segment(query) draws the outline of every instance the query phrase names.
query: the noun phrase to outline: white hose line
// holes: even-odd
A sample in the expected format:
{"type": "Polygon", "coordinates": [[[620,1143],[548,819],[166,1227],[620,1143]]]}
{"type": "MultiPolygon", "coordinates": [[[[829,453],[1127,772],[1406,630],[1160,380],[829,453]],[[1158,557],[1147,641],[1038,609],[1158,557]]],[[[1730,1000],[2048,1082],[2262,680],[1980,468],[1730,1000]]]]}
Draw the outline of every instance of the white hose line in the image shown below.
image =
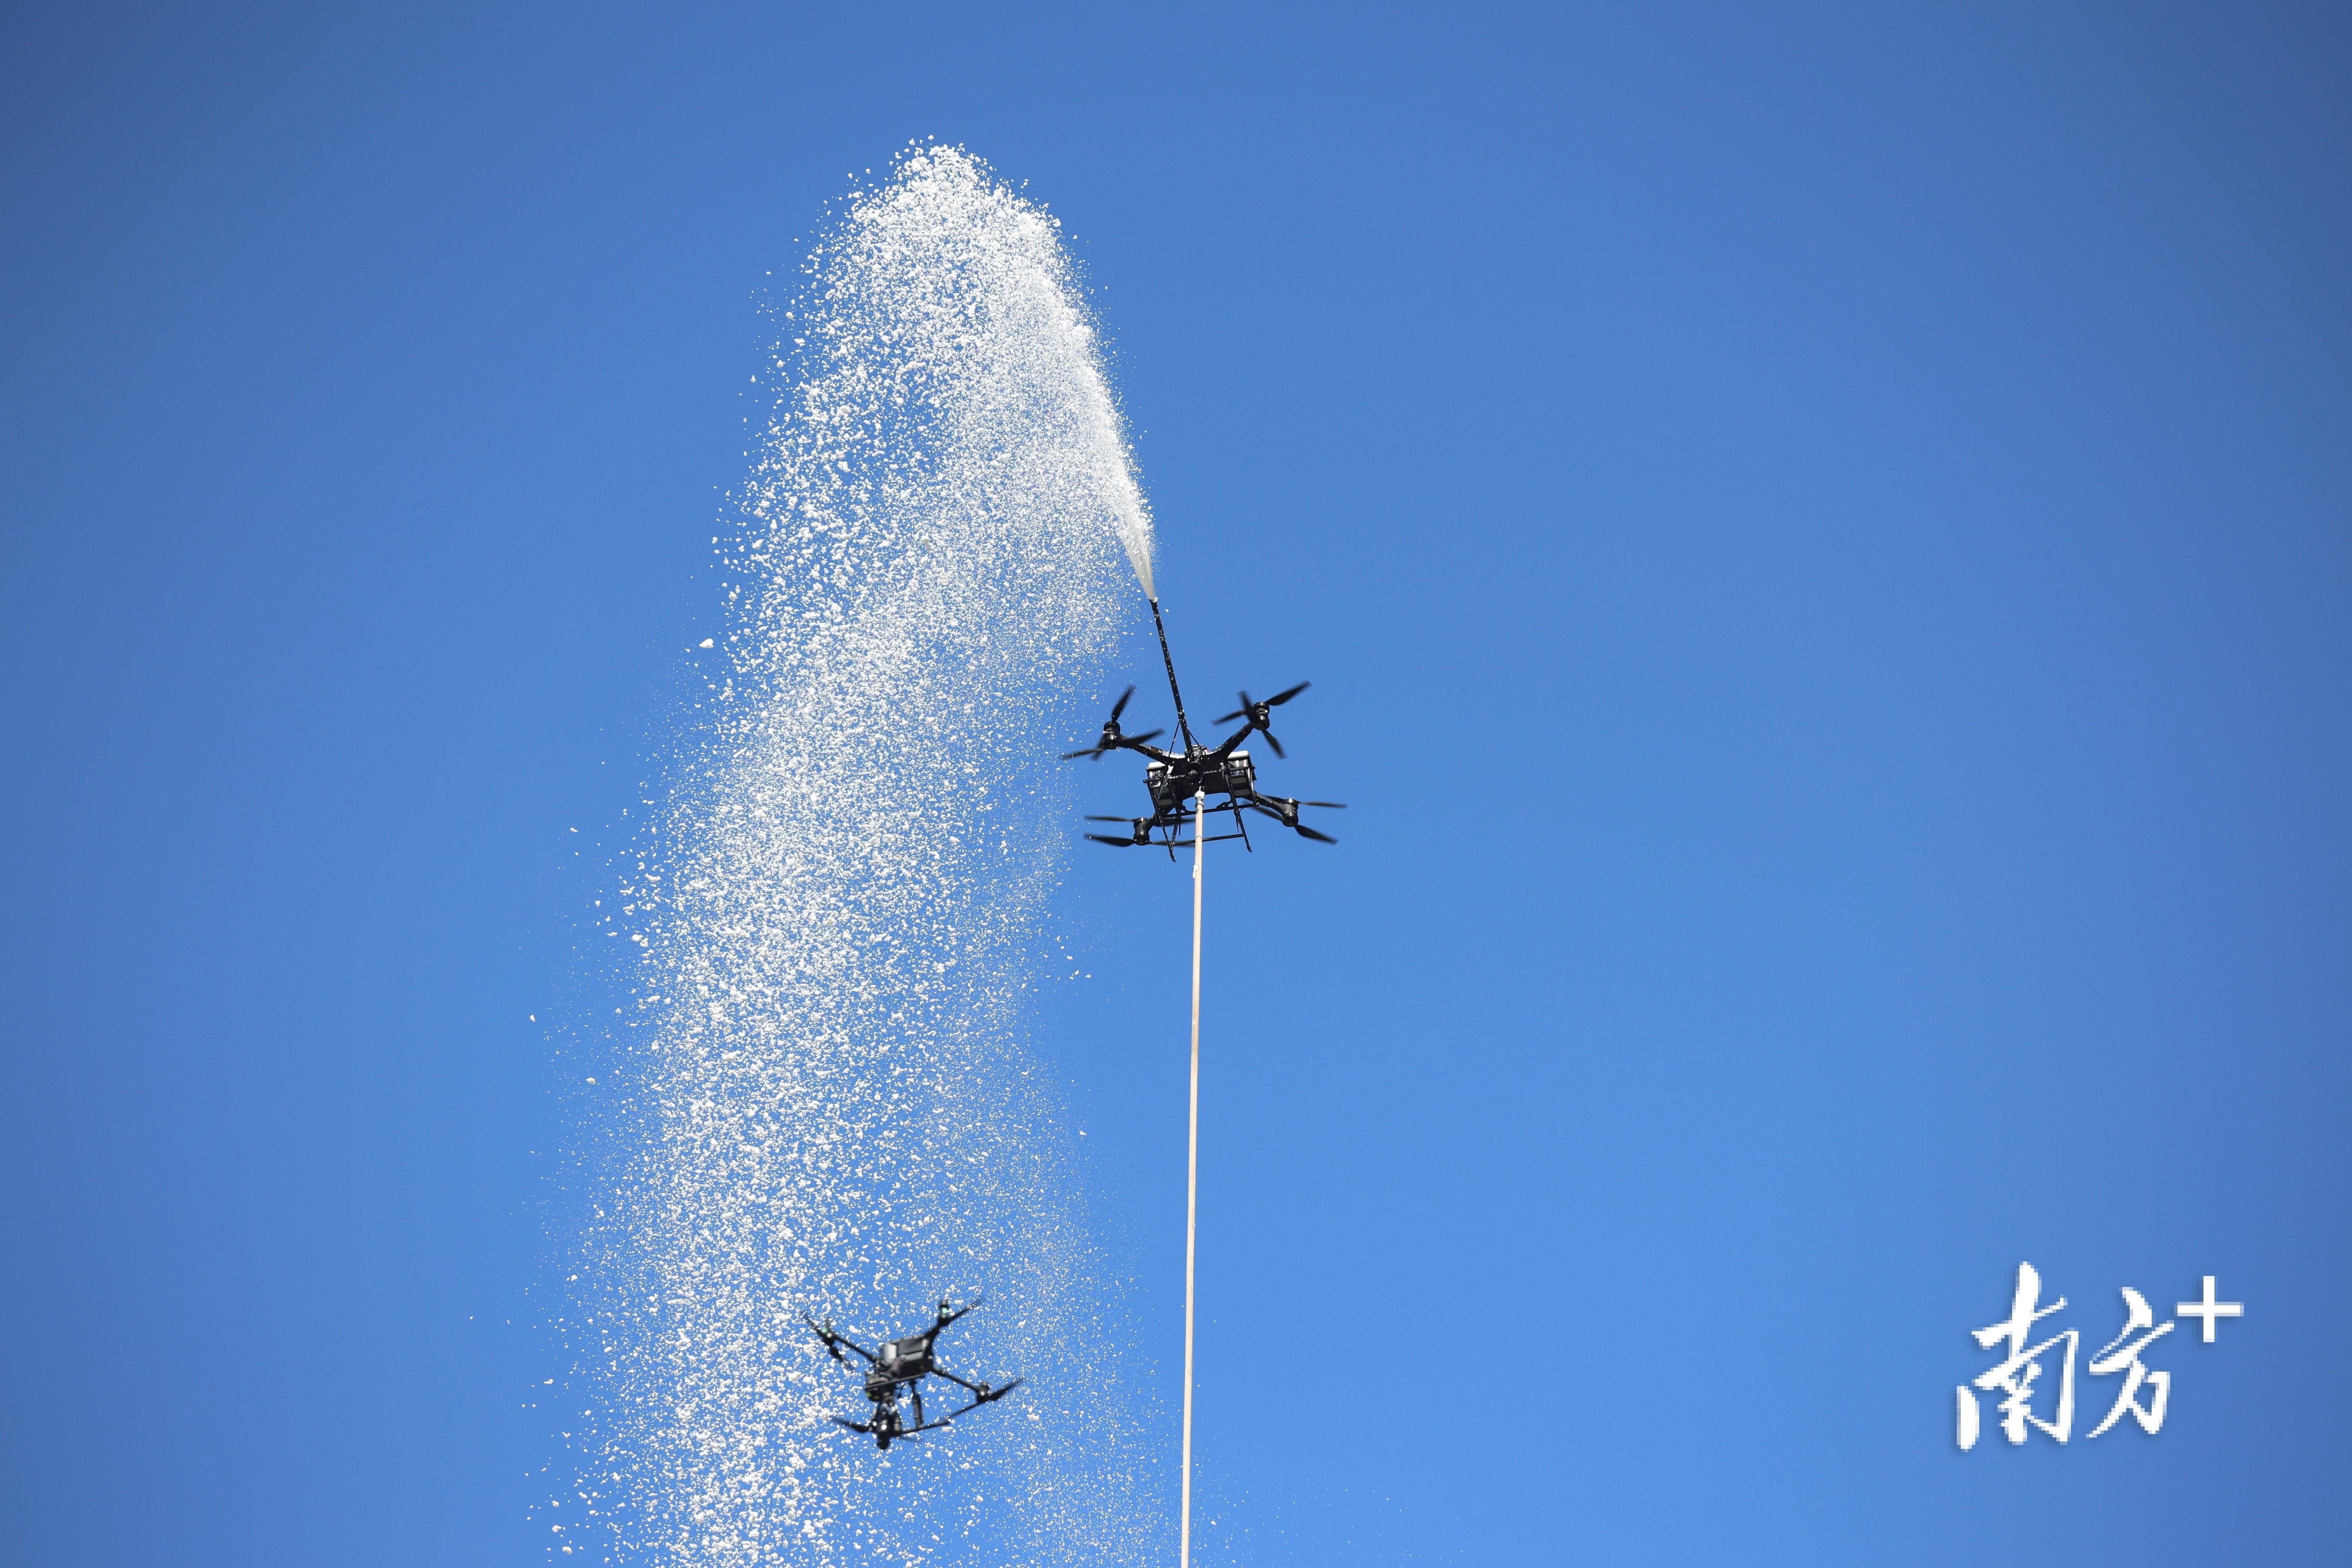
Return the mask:
{"type": "Polygon", "coordinates": [[[1181,1501],[1180,1537],[1180,1568],[1189,1568],[1193,1385],[1194,1300],[1194,1265],[1197,1227],[1197,1201],[1202,898],[1205,855],[1205,791],[1195,795],[1195,846],[1192,1005],[1191,1103],[1189,1138],[1181,1501]]]}

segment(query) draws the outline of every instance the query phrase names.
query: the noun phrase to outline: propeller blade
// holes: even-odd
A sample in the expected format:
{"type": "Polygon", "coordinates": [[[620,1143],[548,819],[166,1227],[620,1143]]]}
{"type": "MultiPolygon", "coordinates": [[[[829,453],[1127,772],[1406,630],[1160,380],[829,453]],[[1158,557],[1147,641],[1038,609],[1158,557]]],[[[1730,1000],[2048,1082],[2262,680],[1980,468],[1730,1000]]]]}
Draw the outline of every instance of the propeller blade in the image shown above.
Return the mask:
{"type": "Polygon", "coordinates": [[[1334,809],[1346,809],[1345,803],[1339,803],[1315,801],[1301,801],[1297,804],[1304,805],[1334,809]]]}
{"type": "Polygon", "coordinates": [[[1272,747],[1278,758],[1286,760],[1286,753],[1278,740],[1269,729],[1261,728],[1259,731],[1272,747]]]}
{"type": "Polygon", "coordinates": [[[1088,815],[1083,819],[1093,821],[1131,823],[1136,820],[1116,816],[1088,815]]]}
{"type": "Polygon", "coordinates": [[[869,1424],[856,1423],[837,1415],[829,1417],[835,1424],[848,1430],[865,1435],[871,1435],[873,1430],[869,1424]]]}
{"type": "Polygon", "coordinates": [[[1304,824],[1295,825],[1295,830],[1303,837],[1316,841],[1329,844],[1336,844],[1339,840],[1304,824]]]}
{"type": "Polygon", "coordinates": [[[1086,837],[1096,842],[1114,847],[1133,847],[1135,841],[1131,838],[1121,838],[1088,833],[1086,837]]]}
{"type": "Polygon", "coordinates": [[[1245,689],[1237,691],[1240,707],[1234,711],[1212,721],[1223,723],[1246,716],[1254,705],[1245,689]]]}
{"type": "Polygon", "coordinates": [[[1061,754],[1060,760],[1066,761],[1089,757],[1099,757],[1105,748],[1094,747],[1061,754]]]}
{"type": "Polygon", "coordinates": [[[1130,684],[1117,700],[1110,713],[1110,721],[1115,724],[1137,689],[1134,685],[1130,684]]]}
{"type": "Polygon", "coordinates": [[[1312,683],[1308,681],[1304,681],[1266,700],[1266,707],[1277,706],[1286,702],[1307,689],[1312,683]]]}
{"type": "Polygon", "coordinates": [[[1005,1396],[1023,1385],[1025,1379],[1017,1378],[999,1387],[993,1387],[988,1392],[979,1394],[974,1402],[976,1405],[992,1402],[1005,1396]]]}
{"type": "Polygon", "coordinates": [[[1154,739],[1164,733],[1162,730],[1155,729],[1138,735],[1122,737],[1131,744],[1139,744],[1154,739]]]}

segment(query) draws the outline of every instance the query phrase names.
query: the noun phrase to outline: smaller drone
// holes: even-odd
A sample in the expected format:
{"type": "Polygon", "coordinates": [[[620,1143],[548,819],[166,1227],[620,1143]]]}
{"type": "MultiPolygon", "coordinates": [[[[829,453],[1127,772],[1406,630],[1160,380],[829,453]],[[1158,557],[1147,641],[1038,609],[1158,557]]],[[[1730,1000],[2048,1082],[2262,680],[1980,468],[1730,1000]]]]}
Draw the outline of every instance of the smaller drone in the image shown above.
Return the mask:
{"type": "Polygon", "coordinates": [[[968,1307],[953,1310],[946,1300],[939,1304],[935,1323],[924,1332],[882,1342],[877,1352],[870,1352],[831,1327],[803,1316],[834,1360],[846,1364],[843,1348],[853,1351],[867,1363],[862,1389],[875,1407],[869,1419],[862,1423],[834,1415],[835,1423],[847,1430],[875,1436],[877,1448],[887,1451],[894,1440],[946,1426],[958,1417],[1012,1393],[1024,1381],[1017,1378],[1001,1387],[968,1382],[936,1363],[933,1342],[945,1329],[982,1303],[976,1297],[968,1307]],[[935,1420],[926,1419],[921,1386],[924,1378],[936,1374],[971,1394],[971,1403],[935,1420]],[[904,1425],[898,1409],[902,1387],[911,1394],[914,1424],[904,1425]]]}

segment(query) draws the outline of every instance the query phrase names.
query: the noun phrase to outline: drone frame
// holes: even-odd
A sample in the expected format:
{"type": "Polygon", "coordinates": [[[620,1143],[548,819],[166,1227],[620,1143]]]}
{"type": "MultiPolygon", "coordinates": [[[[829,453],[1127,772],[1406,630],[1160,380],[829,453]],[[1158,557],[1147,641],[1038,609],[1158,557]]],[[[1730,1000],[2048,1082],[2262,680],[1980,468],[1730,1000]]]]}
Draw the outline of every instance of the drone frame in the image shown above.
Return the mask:
{"type": "MultiPolygon", "coordinates": [[[[946,1427],[960,1416],[1002,1399],[1021,1386],[1026,1379],[1015,1378],[1001,1386],[967,1381],[939,1363],[929,1346],[940,1332],[982,1304],[983,1298],[975,1298],[969,1305],[952,1311],[941,1301],[937,1320],[923,1338],[928,1369],[908,1379],[892,1375],[885,1397],[867,1393],[875,1406],[873,1417],[862,1423],[835,1415],[828,1418],[844,1429],[877,1437],[879,1447],[887,1449],[890,1442],[946,1427]],[[924,1377],[937,1375],[971,1394],[971,1402],[934,1420],[927,1418],[921,1391],[924,1377]],[[898,1418],[898,1391],[903,1385],[912,1402],[915,1425],[907,1426],[898,1418]]],[[[878,1373],[887,1371],[881,1358],[828,1323],[820,1324],[803,1311],[803,1320],[835,1361],[847,1365],[843,1348],[855,1352],[878,1373]]]]}
{"type": "Polygon", "coordinates": [[[1268,726],[1269,710],[1306,690],[1309,683],[1301,682],[1272,699],[1255,703],[1242,691],[1243,708],[1224,718],[1244,718],[1244,726],[1214,748],[1192,743],[1189,724],[1182,728],[1188,742],[1185,752],[1172,752],[1148,743],[1160,731],[1129,737],[1118,731],[1118,719],[1136,689],[1131,684],[1118,700],[1096,745],[1063,754],[1063,761],[1100,757],[1115,751],[1134,751],[1147,760],[1146,786],[1153,800],[1154,812],[1143,816],[1089,815],[1086,821],[1129,823],[1131,834],[1125,838],[1088,832],[1087,838],[1112,847],[1159,847],[1173,859],[1176,850],[1194,846],[1188,831],[1205,826],[1207,815],[1230,816],[1230,830],[1206,834],[1206,842],[1239,839],[1254,853],[1244,812],[1254,809],[1311,840],[1329,844],[1338,840],[1299,820],[1301,807],[1344,809],[1344,804],[1268,795],[1256,790],[1255,763],[1240,744],[1255,733],[1264,733],[1279,756],[1285,754],[1268,726]],[[1181,771],[1209,775],[1197,780],[1203,793],[1223,794],[1223,801],[1192,806],[1192,797],[1175,795],[1163,786],[1170,774],[1181,771]]]}

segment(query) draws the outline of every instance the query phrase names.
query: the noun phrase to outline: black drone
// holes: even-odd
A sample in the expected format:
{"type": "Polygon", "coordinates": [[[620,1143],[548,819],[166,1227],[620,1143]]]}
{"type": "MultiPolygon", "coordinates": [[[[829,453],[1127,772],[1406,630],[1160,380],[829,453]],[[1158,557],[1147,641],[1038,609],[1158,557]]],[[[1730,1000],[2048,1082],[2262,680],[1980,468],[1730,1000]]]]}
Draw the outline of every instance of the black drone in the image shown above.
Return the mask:
{"type": "Polygon", "coordinates": [[[1206,834],[1207,842],[1237,837],[1249,844],[1244,810],[1260,812],[1311,840],[1329,844],[1338,840],[1300,820],[1301,807],[1341,809],[1343,804],[1265,795],[1255,789],[1255,767],[1248,752],[1238,749],[1252,733],[1262,733],[1278,759],[1287,756],[1270,727],[1272,710],[1304,692],[1310,683],[1304,681],[1261,701],[1239,691],[1240,708],[1214,721],[1244,721],[1241,728],[1217,746],[1201,745],[1190,731],[1156,598],[1151,604],[1183,747],[1180,752],[1148,744],[1163,731],[1156,729],[1133,737],[1121,731],[1118,719],[1137,689],[1131,684],[1115,703],[1095,746],[1063,754],[1063,760],[1097,759],[1115,751],[1133,751],[1147,758],[1145,784],[1154,810],[1145,817],[1088,816],[1087,821],[1128,823],[1127,837],[1088,832],[1088,839],[1112,847],[1153,846],[1172,851],[1193,845],[1182,833],[1195,825],[1195,797],[1224,797],[1217,805],[1202,802],[1198,816],[1228,814],[1234,831],[1206,834]]]}
{"type": "Polygon", "coordinates": [[[945,1300],[939,1304],[935,1323],[924,1332],[882,1342],[877,1352],[869,1352],[831,1327],[803,1316],[834,1360],[845,1363],[844,1347],[854,1352],[867,1363],[862,1389],[875,1407],[869,1419],[862,1423],[834,1415],[834,1423],[850,1431],[875,1436],[878,1449],[887,1451],[893,1441],[949,1426],[957,1417],[1006,1396],[1024,1381],[1017,1378],[999,1387],[968,1382],[936,1363],[933,1342],[945,1329],[982,1303],[976,1297],[970,1306],[955,1310],[945,1300]],[[933,1421],[926,1418],[921,1385],[925,1378],[933,1374],[955,1384],[971,1395],[971,1403],[933,1421]],[[903,1424],[898,1409],[901,1388],[912,1395],[913,1425],[903,1424]]]}

